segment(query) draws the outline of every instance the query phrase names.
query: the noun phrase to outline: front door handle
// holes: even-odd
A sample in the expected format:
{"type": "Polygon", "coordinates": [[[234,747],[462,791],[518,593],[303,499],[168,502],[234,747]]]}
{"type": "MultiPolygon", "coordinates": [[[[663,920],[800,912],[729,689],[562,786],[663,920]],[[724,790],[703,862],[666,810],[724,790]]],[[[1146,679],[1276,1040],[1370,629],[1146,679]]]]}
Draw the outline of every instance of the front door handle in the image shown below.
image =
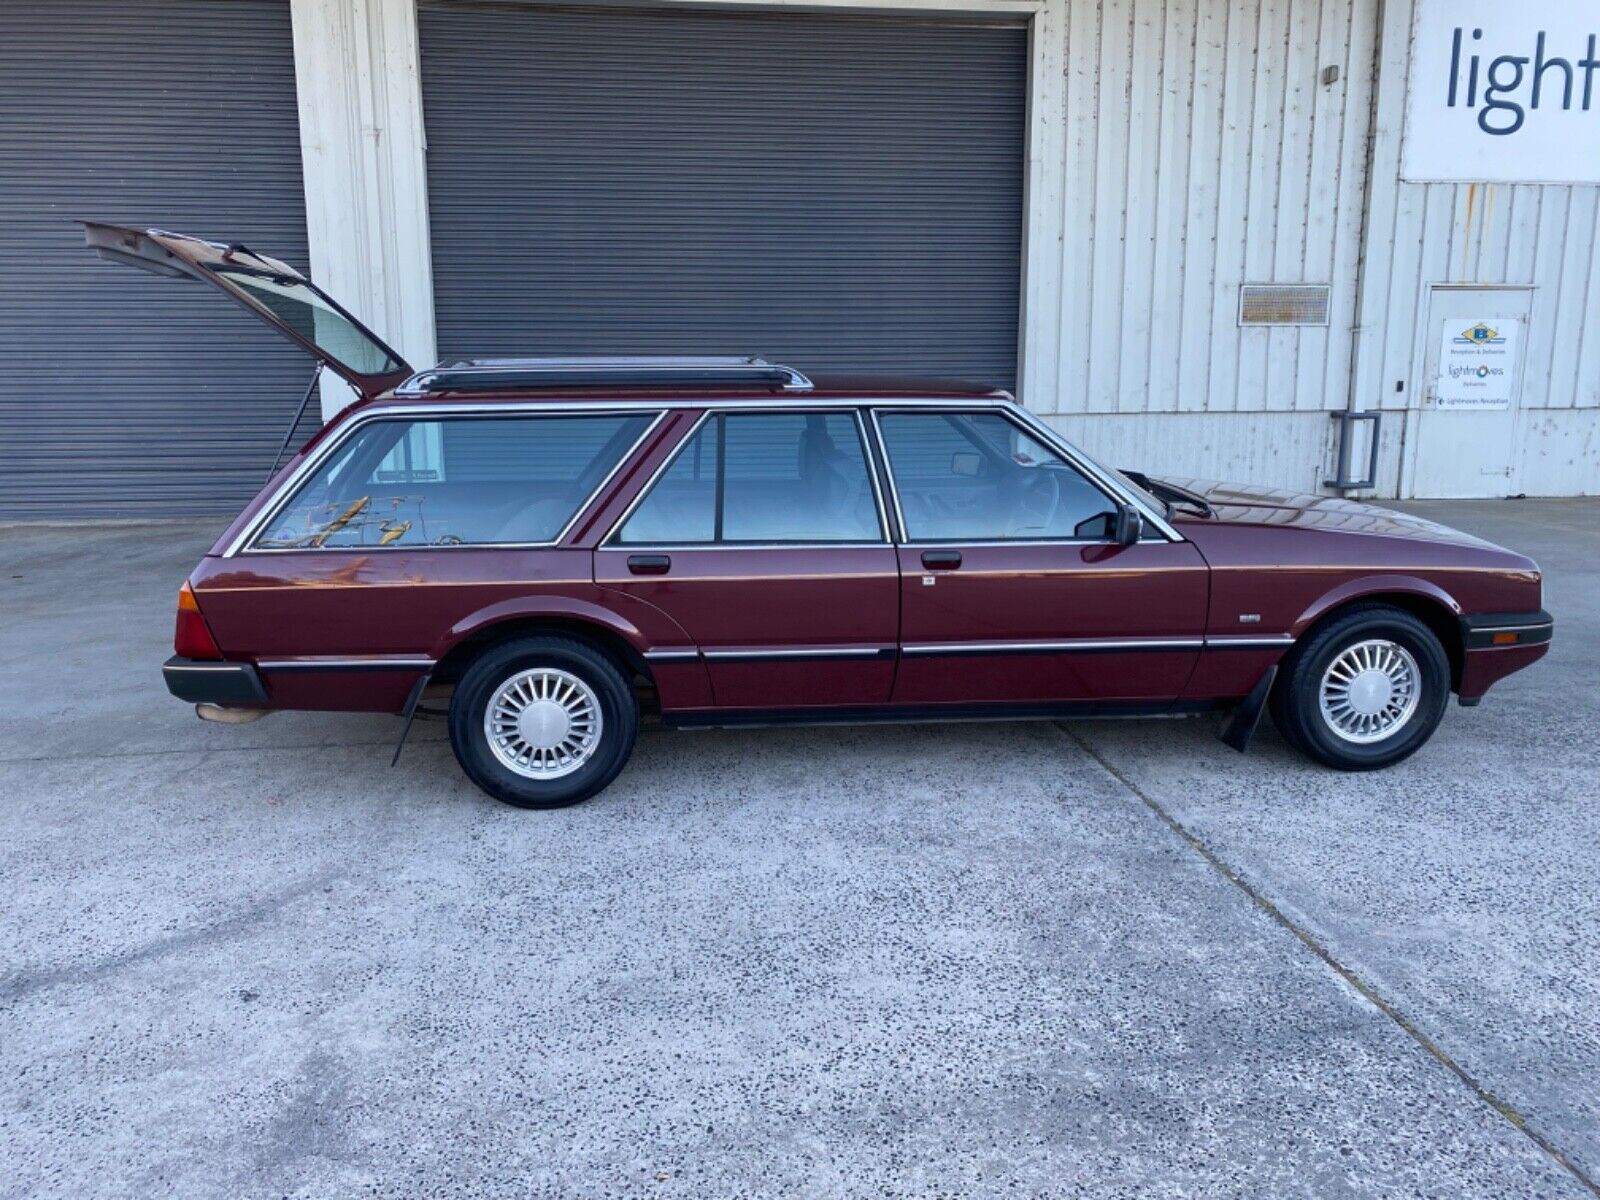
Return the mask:
{"type": "Polygon", "coordinates": [[[659,575],[668,573],[671,565],[670,556],[663,554],[637,554],[628,556],[627,567],[631,573],[637,575],[659,575]]]}
{"type": "Polygon", "coordinates": [[[927,550],[922,553],[921,561],[924,568],[930,570],[952,570],[960,567],[962,560],[961,552],[954,550],[927,550]]]}

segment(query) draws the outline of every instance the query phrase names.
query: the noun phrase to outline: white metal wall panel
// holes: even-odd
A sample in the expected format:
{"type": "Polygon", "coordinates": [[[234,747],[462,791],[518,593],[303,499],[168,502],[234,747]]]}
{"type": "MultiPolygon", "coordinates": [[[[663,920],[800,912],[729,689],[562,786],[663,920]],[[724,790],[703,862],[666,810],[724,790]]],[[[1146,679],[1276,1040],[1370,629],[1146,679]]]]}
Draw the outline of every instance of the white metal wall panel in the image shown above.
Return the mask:
{"type": "Polygon", "coordinates": [[[204,285],[161,278],[99,261],[84,248],[79,216],[153,225],[237,240],[304,265],[306,240],[288,0],[54,0],[46,4],[8,6],[0,50],[0,339],[7,365],[0,377],[0,518],[224,514],[236,510],[258,487],[310,375],[311,360],[204,285]]]}
{"type": "Polygon", "coordinates": [[[1496,481],[1498,490],[1540,495],[1600,494],[1600,301],[1600,186],[1410,183],[1400,181],[1400,157],[1414,9],[1414,0],[1391,0],[1384,7],[1366,265],[1367,285],[1354,383],[1357,408],[1383,407],[1387,414],[1380,473],[1384,494],[1411,494],[1412,486],[1402,454],[1415,452],[1415,413],[1427,386],[1420,375],[1428,338],[1437,334],[1424,328],[1430,287],[1441,284],[1526,285],[1533,287],[1533,307],[1526,339],[1517,460],[1510,482],[1496,481]]]}
{"type": "MultiPolygon", "coordinates": [[[[1066,414],[1325,412],[1347,406],[1372,68],[1375,3],[1367,0],[1103,0],[1067,5],[1066,179],[1062,211],[1063,351],[1054,385],[1028,394],[1042,411],[1066,414]],[[1329,328],[1239,328],[1238,289],[1246,282],[1331,283],[1334,315],[1329,328]],[[1339,69],[1336,82],[1322,82],[1327,67],[1339,69]]],[[[1198,467],[1183,447],[1157,445],[1153,423],[1149,458],[1198,467]]],[[[1296,482],[1308,484],[1321,463],[1299,465],[1296,482]]]]}

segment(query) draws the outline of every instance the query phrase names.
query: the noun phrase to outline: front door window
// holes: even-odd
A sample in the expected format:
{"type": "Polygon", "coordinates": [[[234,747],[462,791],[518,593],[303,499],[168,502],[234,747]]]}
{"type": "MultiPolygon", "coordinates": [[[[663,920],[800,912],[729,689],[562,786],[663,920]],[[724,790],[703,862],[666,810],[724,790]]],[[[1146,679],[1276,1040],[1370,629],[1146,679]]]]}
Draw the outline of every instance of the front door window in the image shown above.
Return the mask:
{"type": "Polygon", "coordinates": [[[917,542],[1064,540],[1104,541],[1112,535],[1116,508],[1111,499],[1058,453],[999,413],[885,412],[878,418],[909,540],[917,542]]]}

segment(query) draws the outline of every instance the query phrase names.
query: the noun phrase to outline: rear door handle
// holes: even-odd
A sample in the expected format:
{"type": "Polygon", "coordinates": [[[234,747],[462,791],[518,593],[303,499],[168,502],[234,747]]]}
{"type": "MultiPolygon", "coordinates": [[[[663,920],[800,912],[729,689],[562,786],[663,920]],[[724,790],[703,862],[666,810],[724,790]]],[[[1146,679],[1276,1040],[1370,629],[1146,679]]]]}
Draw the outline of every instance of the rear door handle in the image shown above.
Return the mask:
{"type": "Polygon", "coordinates": [[[954,550],[927,550],[922,553],[921,560],[923,567],[930,570],[952,570],[960,567],[962,560],[961,552],[954,550]]]}
{"type": "Polygon", "coordinates": [[[668,573],[671,565],[670,556],[663,554],[637,554],[628,556],[627,563],[629,571],[636,575],[659,575],[668,573]]]}

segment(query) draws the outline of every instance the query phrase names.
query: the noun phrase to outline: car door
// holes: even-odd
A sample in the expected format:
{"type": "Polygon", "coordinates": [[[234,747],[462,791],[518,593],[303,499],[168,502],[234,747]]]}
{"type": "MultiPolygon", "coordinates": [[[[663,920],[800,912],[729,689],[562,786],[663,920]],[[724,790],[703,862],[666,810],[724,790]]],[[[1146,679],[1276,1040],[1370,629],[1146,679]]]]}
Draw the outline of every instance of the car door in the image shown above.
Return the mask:
{"type": "Polygon", "coordinates": [[[902,579],[901,661],[892,698],[897,704],[1030,703],[1162,704],[1180,696],[1203,646],[1208,591],[1207,566],[1194,546],[1151,526],[1136,544],[1118,545],[1113,539],[1118,504],[1106,486],[1002,407],[976,411],[887,409],[874,413],[905,538],[899,549],[902,579]]]}
{"type": "Polygon", "coordinates": [[[898,631],[899,584],[896,551],[887,538],[883,507],[867,457],[864,420],[855,410],[724,410],[707,412],[595,553],[595,581],[658,606],[687,631],[707,665],[717,708],[775,710],[882,705],[890,698],[898,631]]]}

